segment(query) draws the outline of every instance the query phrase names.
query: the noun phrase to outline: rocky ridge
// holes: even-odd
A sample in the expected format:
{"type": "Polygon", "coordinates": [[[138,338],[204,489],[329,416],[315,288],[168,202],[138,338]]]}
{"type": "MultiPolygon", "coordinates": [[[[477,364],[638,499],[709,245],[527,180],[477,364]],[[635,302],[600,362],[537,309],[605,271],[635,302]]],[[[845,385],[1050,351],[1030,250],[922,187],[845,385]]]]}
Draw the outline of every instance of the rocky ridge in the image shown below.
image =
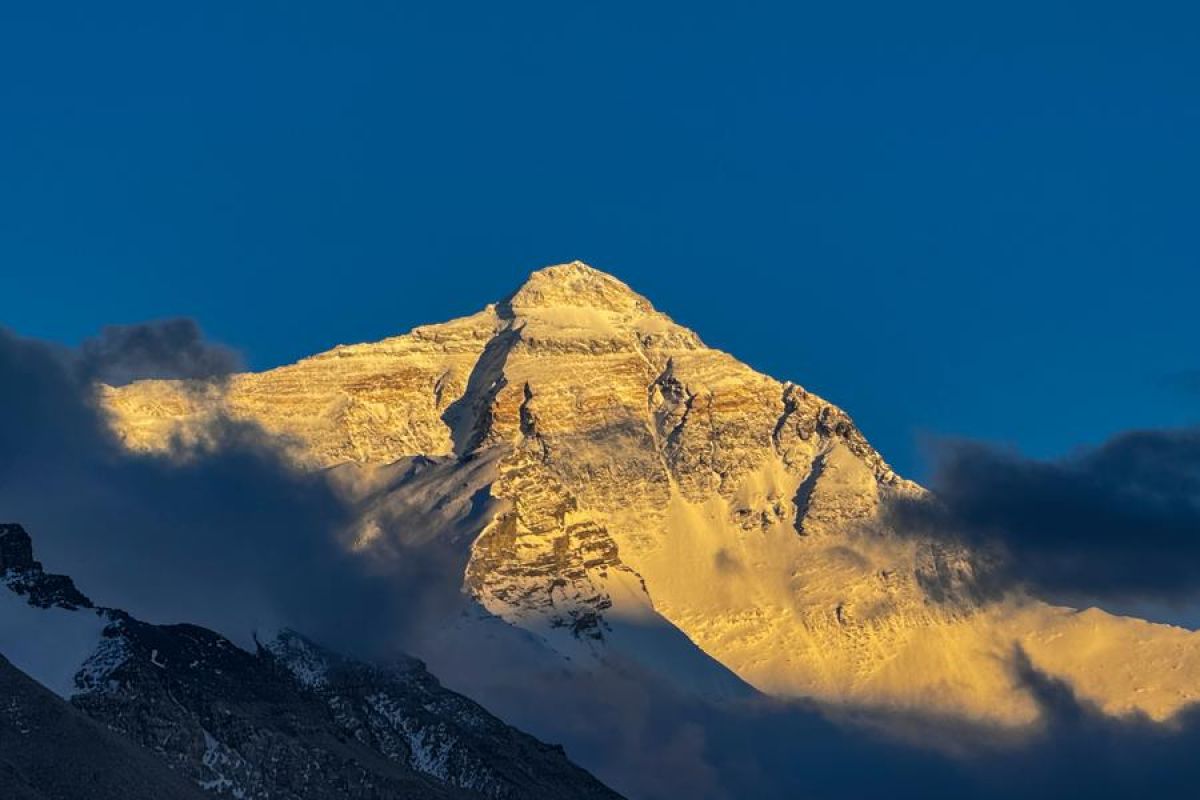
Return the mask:
{"type": "Polygon", "coordinates": [[[54,666],[72,677],[60,690],[75,709],[121,739],[122,747],[170,767],[174,774],[217,796],[303,800],[330,798],[495,798],[499,800],[540,797],[617,798],[615,794],[569,761],[560,747],[547,745],[508,726],[471,701],[442,687],[415,658],[376,666],[337,655],[288,630],[249,653],[213,631],[193,625],[151,625],[115,609],[96,607],[67,577],[47,574],[33,558],[30,538],[18,524],[0,528],[0,576],[9,589],[0,612],[0,643],[8,656],[38,678],[50,659],[65,662],[54,666]],[[21,641],[15,620],[21,615],[63,645],[83,627],[81,645],[50,654],[36,642],[21,641]]]}

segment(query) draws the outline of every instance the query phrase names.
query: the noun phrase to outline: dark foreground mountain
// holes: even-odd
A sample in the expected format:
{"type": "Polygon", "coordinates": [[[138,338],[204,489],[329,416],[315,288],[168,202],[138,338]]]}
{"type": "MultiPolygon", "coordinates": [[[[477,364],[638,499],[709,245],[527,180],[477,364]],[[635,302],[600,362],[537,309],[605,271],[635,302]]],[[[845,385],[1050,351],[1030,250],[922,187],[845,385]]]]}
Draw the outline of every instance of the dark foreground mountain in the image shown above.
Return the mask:
{"type": "MultiPolygon", "coordinates": [[[[570,762],[560,747],[547,745],[503,723],[480,706],[445,688],[414,658],[374,665],[339,656],[290,631],[250,653],[210,630],[192,625],[151,625],[118,610],[97,607],[66,577],[47,574],[33,557],[29,535],[18,525],[0,525],[0,583],[0,651],[70,702],[63,702],[6,663],[4,680],[22,688],[2,697],[33,697],[38,737],[54,741],[56,749],[34,746],[3,750],[0,795],[7,797],[192,797],[194,785],[220,796],[298,800],[333,798],[617,798],[616,794],[570,762]],[[95,782],[97,793],[71,791],[70,784],[36,783],[54,762],[66,766],[53,780],[95,782]]],[[[0,743],[35,734],[22,720],[35,714],[15,704],[0,725],[0,743]]]]}
{"type": "Polygon", "coordinates": [[[0,655],[0,795],[8,800],[55,800],[59,798],[88,798],[92,800],[203,800],[204,792],[139,746],[110,731],[28,677],[0,655]]]}

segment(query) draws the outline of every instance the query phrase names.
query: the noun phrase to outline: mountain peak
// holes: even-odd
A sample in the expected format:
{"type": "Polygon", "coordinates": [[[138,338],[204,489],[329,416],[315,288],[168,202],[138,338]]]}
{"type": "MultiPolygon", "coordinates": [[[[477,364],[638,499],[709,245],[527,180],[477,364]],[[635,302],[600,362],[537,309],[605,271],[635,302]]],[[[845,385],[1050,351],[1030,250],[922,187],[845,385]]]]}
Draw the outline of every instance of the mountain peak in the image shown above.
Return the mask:
{"type": "Polygon", "coordinates": [[[577,260],[572,262],[550,266],[534,271],[520,288],[504,302],[514,310],[563,307],[576,308],[587,308],[620,313],[645,314],[654,310],[649,301],[632,290],[628,285],[611,275],[577,260]]]}
{"type": "Polygon", "coordinates": [[[31,538],[20,524],[0,524],[0,575],[10,570],[28,570],[38,566],[33,557],[31,538]]]}
{"type": "Polygon", "coordinates": [[[0,588],[5,586],[15,593],[26,597],[30,605],[42,608],[57,607],[68,609],[91,608],[92,602],[77,589],[70,577],[45,573],[41,563],[34,559],[32,541],[29,535],[20,524],[0,524],[0,588]]]}
{"type": "MultiPolygon", "coordinates": [[[[1200,644],[1190,630],[1153,628],[1130,618],[1087,616],[1022,597],[996,598],[978,572],[991,566],[962,546],[893,531],[886,506],[895,497],[919,497],[921,489],[896,475],[842,410],[793,383],[781,383],[710,347],[612,276],[575,261],[538,270],[509,298],[477,314],[374,344],[341,348],[273,371],[237,375],[210,401],[181,382],[145,382],[109,390],[103,397],[119,435],[134,449],[163,452],[220,413],[263,426],[304,468],[336,468],[363,507],[354,544],[371,558],[390,558],[413,546],[456,555],[446,588],[457,583],[480,620],[502,620],[574,664],[594,655],[665,671],[677,687],[731,693],[724,670],[767,694],[1025,724],[1038,710],[996,655],[1018,640],[1039,667],[1071,683],[1081,698],[1115,712],[1139,711],[1162,720],[1196,697],[1200,644]],[[1189,666],[1172,671],[1155,668],[1168,661],[1189,666]],[[690,647],[721,665],[715,670],[690,647]]],[[[495,685],[486,665],[476,665],[479,637],[464,626],[446,638],[443,665],[475,672],[480,689],[495,685]]],[[[450,629],[449,617],[429,621],[429,632],[450,629]]]]}

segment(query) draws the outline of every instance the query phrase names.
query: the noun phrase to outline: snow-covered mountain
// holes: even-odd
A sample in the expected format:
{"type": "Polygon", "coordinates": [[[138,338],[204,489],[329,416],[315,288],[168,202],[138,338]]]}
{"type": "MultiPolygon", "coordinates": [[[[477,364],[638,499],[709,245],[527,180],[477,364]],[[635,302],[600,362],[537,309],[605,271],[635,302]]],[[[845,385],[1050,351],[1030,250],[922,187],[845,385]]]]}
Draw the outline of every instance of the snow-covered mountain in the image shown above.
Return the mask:
{"type": "Polygon", "coordinates": [[[279,439],[299,465],[332,471],[362,507],[355,547],[382,559],[397,546],[445,550],[469,614],[455,608],[416,648],[438,673],[485,702],[514,688],[498,685],[498,664],[552,657],[568,670],[646,669],[688,694],[734,698],[757,692],[854,706],[912,710],[1020,725],[1034,720],[1038,708],[1012,677],[1010,655],[1018,644],[1041,671],[1068,682],[1080,696],[1112,714],[1138,710],[1160,720],[1197,698],[1200,686],[1200,638],[1188,631],[1090,610],[1057,607],[1019,593],[996,596],[980,589],[977,553],[891,532],[878,512],[888,497],[921,495],[923,489],[895,474],[843,411],[794,383],[777,381],[710,347],[614,277],[577,262],[537,270],[514,294],[469,316],[374,343],[342,346],[290,365],[209,385],[149,380],[102,392],[114,426],[130,448],[153,450],[204,436],[206,422],[223,415],[256,423],[279,439]]]}
{"type": "Polygon", "coordinates": [[[34,558],[30,536],[18,525],[0,525],[0,677],[7,705],[0,708],[0,793],[27,791],[29,797],[200,797],[197,787],[217,796],[305,800],[328,798],[615,798],[619,797],[568,760],[560,747],[545,744],[505,724],[473,702],[446,689],[415,659],[400,658],[385,664],[366,664],[330,652],[293,631],[284,631],[251,653],[206,628],[190,625],[151,625],[119,610],[95,606],[67,577],[47,573],[34,558]],[[48,756],[59,751],[63,769],[54,769],[48,756]],[[33,680],[60,697],[58,702],[33,680]]]}

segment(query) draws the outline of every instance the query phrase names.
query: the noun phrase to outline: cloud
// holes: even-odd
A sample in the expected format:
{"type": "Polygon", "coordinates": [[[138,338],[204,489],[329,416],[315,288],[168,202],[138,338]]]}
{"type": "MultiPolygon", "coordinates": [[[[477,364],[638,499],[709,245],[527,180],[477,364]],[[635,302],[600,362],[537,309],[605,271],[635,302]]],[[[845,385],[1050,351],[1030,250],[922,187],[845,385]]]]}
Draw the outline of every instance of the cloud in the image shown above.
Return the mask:
{"type": "Polygon", "coordinates": [[[1021,648],[1014,646],[1012,667],[1015,681],[1029,692],[1041,711],[1041,729],[1019,749],[991,760],[973,764],[971,776],[989,786],[1006,790],[1007,796],[1040,797],[1068,794],[1076,797],[1099,798],[1153,797],[1160,798],[1181,798],[1193,796],[1200,779],[1200,762],[1193,757],[1200,748],[1200,708],[1192,705],[1166,723],[1157,723],[1138,713],[1115,718],[1076,696],[1070,685],[1038,670],[1021,648]]]}
{"type": "Polygon", "coordinates": [[[104,327],[99,335],[81,344],[77,366],[87,378],[112,385],[122,385],[142,378],[209,380],[225,376],[242,368],[242,360],[235,351],[222,345],[206,341],[196,321],[186,318],[177,318],[132,325],[113,325],[104,327]]]}
{"type": "Polygon", "coordinates": [[[97,603],[121,607],[152,621],[185,621],[208,625],[244,643],[254,628],[292,625],[339,646],[355,645],[344,622],[370,612],[384,620],[394,607],[385,582],[349,551],[344,540],[354,510],[325,474],[297,472],[279,453],[270,439],[254,426],[225,419],[214,420],[204,451],[186,458],[132,454],[115,440],[95,403],[95,377],[216,374],[236,363],[219,348],[201,342],[195,324],[175,322],[111,329],[75,352],[0,331],[0,490],[0,518],[26,525],[44,562],[71,576],[97,603]]]}
{"type": "Polygon", "coordinates": [[[1025,458],[1016,453],[981,444],[961,441],[944,442],[936,448],[932,487],[935,499],[897,501],[888,509],[891,524],[902,532],[964,541],[996,557],[990,579],[1005,585],[1020,583],[1045,592],[1075,594],[1100,600],[1179,602],[1200,595],[1200,428],[1122,433],[1099,446],[1061,459],[1046,461],[1025,458]]]}
{"type": "Polygon", "coordinates": [[[762,698],[747,702],[707,704],[681,696],[648,676],[590,677],[578,685],[548,688],[565,696],[553,703],[553,713],[567,715],[578,736],[567,744],[570,754],[606,752],[623,764],[640,764],[630,783],[617,786],[633,797],[656,800],[680,797],[779,800],[801,797],[834,800],[880,797],[961,800],[1055,800],[1062,797],[1111,798],[1187,798],[1200,783],[1200,763],[1193,756],[1200,747],[1200,711],[1189,709],[1168,723],[1158,723],[1141,716],[1111,717],[1076,696],[1070,686],[1037,669],[1022,650],[1014,646],[1010,664],[1014,682],[1025,689],[1040,709],[1040,720],[1032,729],[1013,731],[951,719],[896,712],[863,712],[856,722],[828,717],[815,704],[762,698]],[[908,738],[896,738],[895,731],[909,732],[908,738]]]}

